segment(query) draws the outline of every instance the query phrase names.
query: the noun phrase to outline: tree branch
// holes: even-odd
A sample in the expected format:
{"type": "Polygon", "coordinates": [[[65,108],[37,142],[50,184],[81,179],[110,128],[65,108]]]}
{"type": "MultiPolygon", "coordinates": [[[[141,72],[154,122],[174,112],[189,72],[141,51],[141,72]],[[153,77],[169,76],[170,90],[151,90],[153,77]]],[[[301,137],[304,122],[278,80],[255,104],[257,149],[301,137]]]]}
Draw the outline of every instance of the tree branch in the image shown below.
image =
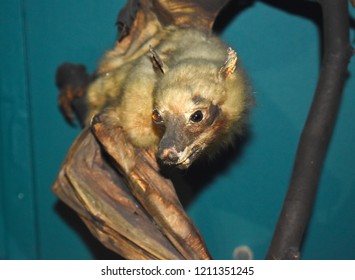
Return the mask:
{"type": "Polygon", "coordinates": [[[301,136],[294,164],[293,171],[288,190],[266,259],[300,259],[300,248],[311,214],[324,159],[326,154],[336,120],[342,94],[343,87],[347,76],[347,67],[352,53],[352,49],[349,40],[348,4],[346,0],[320,0],[323,16],[323,38],[324,54],[318,83],[312,105],[301,136]]]}

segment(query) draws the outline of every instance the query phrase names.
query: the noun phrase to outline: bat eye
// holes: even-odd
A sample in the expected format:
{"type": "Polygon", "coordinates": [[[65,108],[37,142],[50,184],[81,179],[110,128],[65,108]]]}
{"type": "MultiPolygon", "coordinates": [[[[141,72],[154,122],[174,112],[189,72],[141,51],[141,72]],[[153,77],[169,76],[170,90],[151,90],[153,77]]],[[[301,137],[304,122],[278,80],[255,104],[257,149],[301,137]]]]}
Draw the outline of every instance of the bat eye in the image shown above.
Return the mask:
{"type": "Polygon", "coordinates": [[[163,120],[159,112],[157,111],[159,110],[154,109],[152,113],[152,121],[153,119],[154,123],[159,124],[163,123],[163,120]]]}
{"type": "Polygon", "coordinates": [[[190,116],[190,121],[194,122],[195,123],[202,121],[203,117],[204,117],[202,112],[199,110],[195,112],[190,116]]]}

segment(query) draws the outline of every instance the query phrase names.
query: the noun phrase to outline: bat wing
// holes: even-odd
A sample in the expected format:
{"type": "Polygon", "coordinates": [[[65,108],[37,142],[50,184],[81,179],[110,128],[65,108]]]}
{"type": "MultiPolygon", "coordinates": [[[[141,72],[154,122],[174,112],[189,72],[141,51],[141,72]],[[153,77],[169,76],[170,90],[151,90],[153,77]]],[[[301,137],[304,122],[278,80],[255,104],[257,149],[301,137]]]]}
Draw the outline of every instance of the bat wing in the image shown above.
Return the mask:
{"type": "Polygon", "coordinates": [[[167,0],[129,0],[124,8],[120,12],[117,20],[117,24],[119,32],[119,39],[114,47],[106,56],[97,70],[97,74],[108,72],[134,60],[148,52],[150,46],[154,46],[158,44],[163,37],[163,29],[168,26],[176,26],[186,28],[193,27],[207,32],[211,32],[212,27],[219,12],[226,4],[230,0],[175,0],[171,1],[167,0]]]}
{"type": "Polygon", "coordinates": [[[226,4],[230,0],[222,0],[218,1],[214,0],[196,0],[192,1],[186,0],[175,0],[171,1],[167,0],[153,0],[149,1],[145,0],[129,0],[119,14],[116,22],[118,27],[120,38],[127,36],[136,17],[138,11],[146,15],[150,13],[156,16],[160,24],[166,26],[171,25],[183,27],[192,27],[207,31],[211,30],[216,17],[220,11],[226,4]]]}
{"type": "Polygon", "coordinates": [[[105,115],[96,118],[92,131],[88,128],[83,130],[72,146],[54,185],[53,190],[60,199],[77,212],[94,236],[105,246],[127,259],[210,259],[209,255],[200,234],[182,208],[171,181],[161,176],[153,154],[149,151],[136,149],[125,140],[122,130],[113,132],[107,130],[102,120],[105,115]],[[100,149],[104,147],[105,153],[100,149]]]}
{"type": "Polygon", "coordinates": [[[99,145],[90,129],[84,129],[72,146],[68,154],[62,169],[53,188],[54,192],[68,205],[77,212],[93,234],[108,248],[128,259],[182,259],[181,254],[173,247],[169,241],[159,230],[152,221],[152,219],[140,205],[127,188],[125,181],[110,165],[101,153],[99,145]]]}

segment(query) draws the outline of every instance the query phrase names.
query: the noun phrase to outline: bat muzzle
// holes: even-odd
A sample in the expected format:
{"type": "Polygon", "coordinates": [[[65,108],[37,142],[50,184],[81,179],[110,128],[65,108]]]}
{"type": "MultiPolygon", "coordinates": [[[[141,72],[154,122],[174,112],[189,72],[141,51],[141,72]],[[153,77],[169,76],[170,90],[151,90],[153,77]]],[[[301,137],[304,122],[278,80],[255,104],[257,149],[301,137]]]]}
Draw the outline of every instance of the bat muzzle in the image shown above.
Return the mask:
{"type": "Polygon", "coordinates": [[[165,128],[164,134],[159,144],[158,149],[157,156],[163,164],[168,165],[172,165],[177,167],[181,169],[187,169],[200,154],[203,149],[205,145],[200,143],[198,133],[193,133],[189,131],[186,127],[186,120],[183,118],[167,118],[167,124],[165,128]]]}
{"type": "Polygon", "coordinates": [[[160,160],[165,164],[172,165],[176,164],[179,160],[179,156],[177,151],[176,151],[175,147],[171,147],[169,148],[159,149],[157,155],[160,160]]]}
{"type": "Polygon", "coordinates": [[[195,149],[189,149],[191,148],[187,147],[181,152],[177,152],[174,146],[169,148],[167,148],[159,150],[158,151],[157,157],[161,160],[163,164],[167,165],[174,166],[180,169],[187,169],[194,161],[199,155],[202,149],[200,149],[197,147],[193,148],[195,149]]]}

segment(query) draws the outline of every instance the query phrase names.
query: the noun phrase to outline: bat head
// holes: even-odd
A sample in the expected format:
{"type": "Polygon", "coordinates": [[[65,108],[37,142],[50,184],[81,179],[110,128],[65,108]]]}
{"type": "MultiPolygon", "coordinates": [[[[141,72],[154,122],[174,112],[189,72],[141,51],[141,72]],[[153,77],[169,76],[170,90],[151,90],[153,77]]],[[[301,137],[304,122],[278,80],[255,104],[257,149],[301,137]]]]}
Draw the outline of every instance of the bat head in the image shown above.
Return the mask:
{"type": "Polygon", "coordinates": [[[182,169],[187,169],[204,151],[210,153],[218,147],[231,141],[233,135],[237,132],[246,110],[246,90],[245,81],[242,76],[235,72],[236,66],[236,56],[234,50],[228,49],[228,60],[224,63],[205,60],[191,59],[181,62],[171,67],[163,69],[161,77],[156,86],[154,100],[154,109],[152,113],[152,119],[161,136],[158,147],[157,156],[164,164],[177,166],[182,169]]]}

